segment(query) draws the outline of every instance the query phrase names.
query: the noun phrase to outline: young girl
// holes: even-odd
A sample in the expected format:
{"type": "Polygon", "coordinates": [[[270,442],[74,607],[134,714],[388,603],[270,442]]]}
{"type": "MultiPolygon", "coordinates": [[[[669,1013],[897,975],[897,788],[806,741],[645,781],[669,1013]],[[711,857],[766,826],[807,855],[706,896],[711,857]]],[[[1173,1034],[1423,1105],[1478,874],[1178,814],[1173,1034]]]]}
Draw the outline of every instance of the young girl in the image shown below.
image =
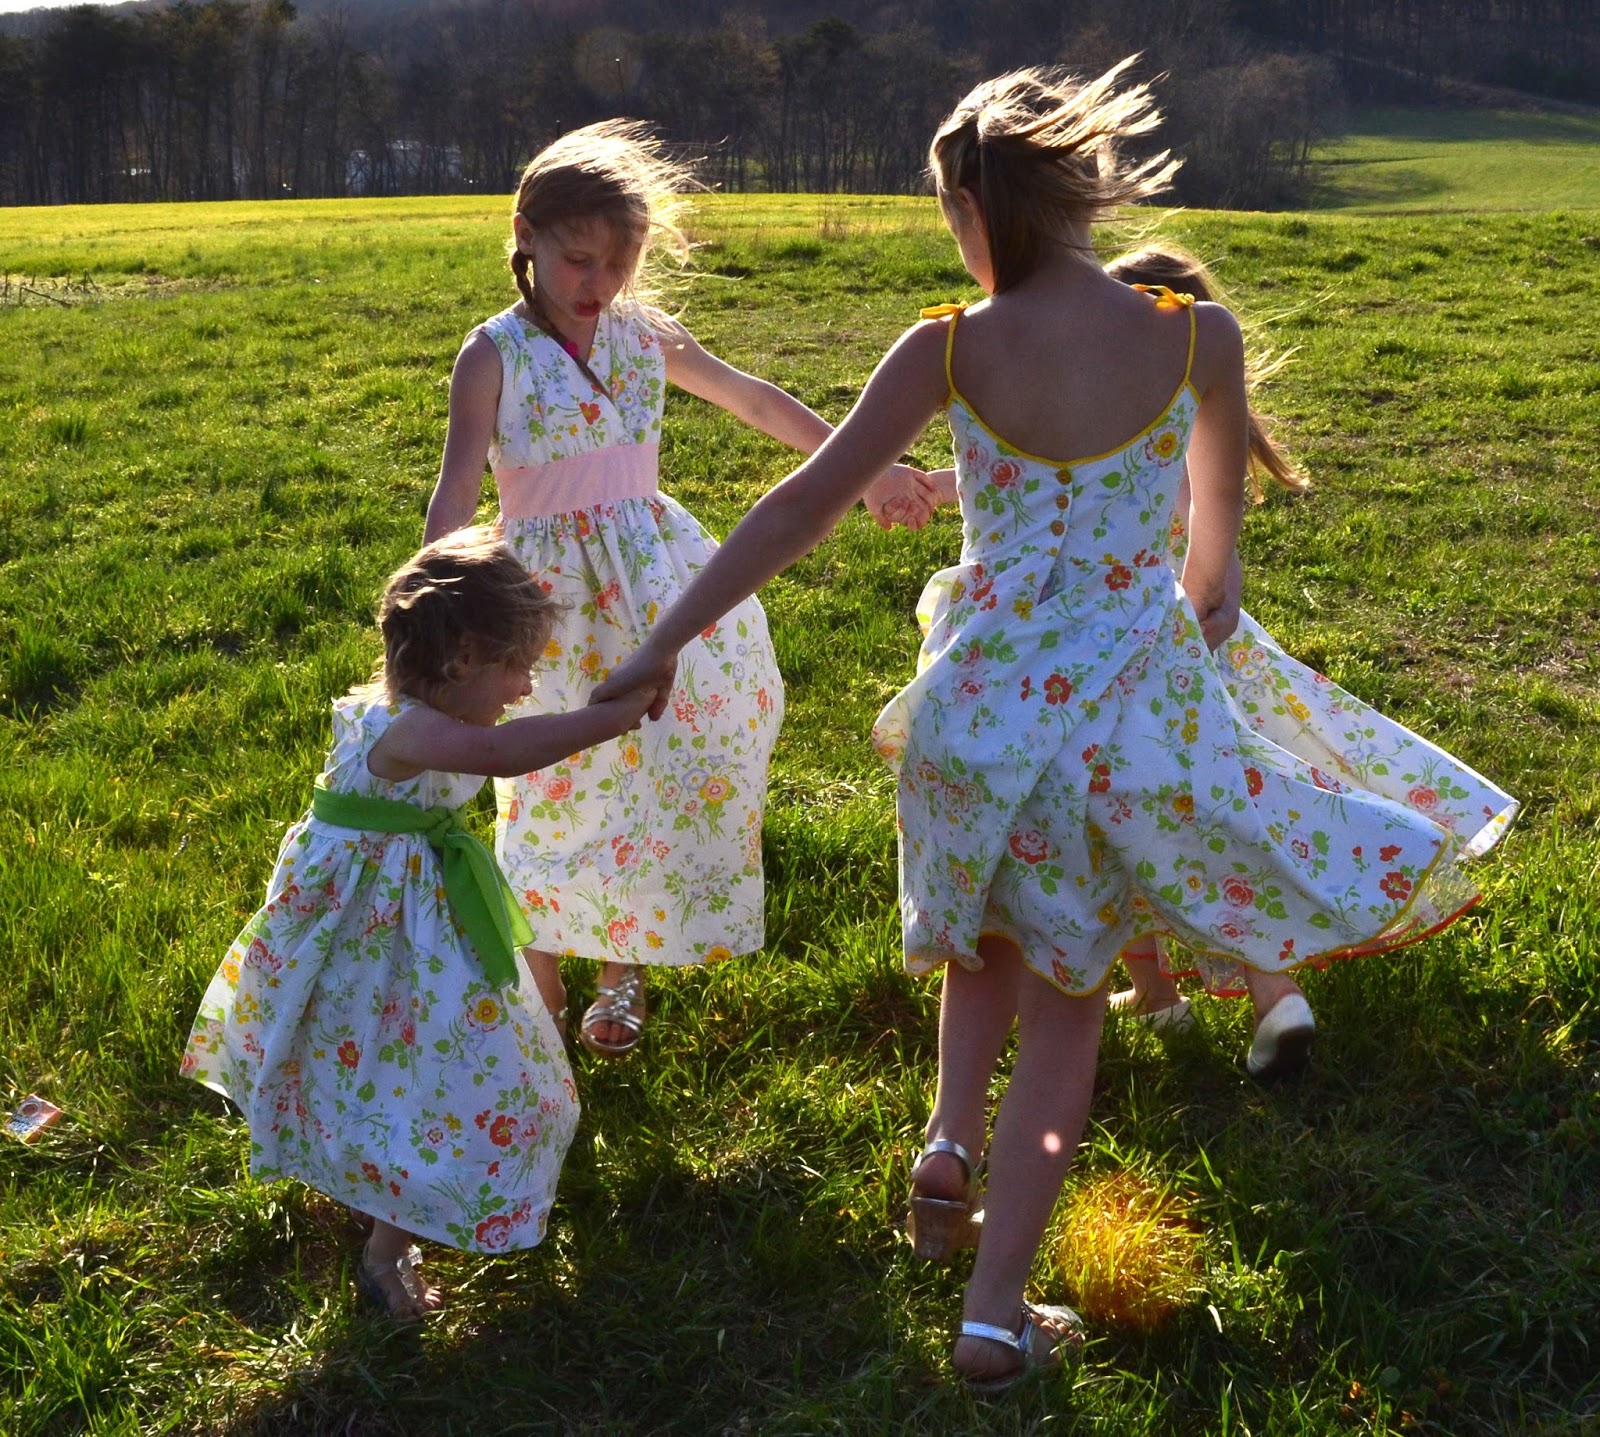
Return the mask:
{"type": "Polygon", "coordinates": [[[257,1178],[296,1177],[375,1221],[356,1273],[361,1294],[402,1320],[439,1308],[441,1296],[421,1276],[413,1234],[469,1250],[495,1252],[539,1243],[579,1110],[562,1043],[543,1002],[517,991],[515,945],[527,932],[488,851],[461,826],[457,811],[489,777],[520,773],[635,728],[644,706],[632,697],[563,714],[498,723],[507,706],[524,697],[555,617],[554,604],[492,532],[469,528],[424,549],[390,579],[379,613],[386,655],[377,678],[334,703],[334,740],[309,811],[284,837],[264,905],[239,934],[203,997],[180,1070],[233,1100],[245,1113],[251,1133],[250,1169],[257,1178]]]}
{"type": "MultiPolygon", "coordinates": [[[[688,250],[674,217],[686,179],[636,123],[608,122],[572,132],[533,158],[523,174],[514,207],[511,265],[522,299],[471,332],[455,362],[445,452],[425,531],[430,539],[471,520],[478,504],[486,458],[494,472],[506,539],[566,608],[539,667],[539,688],[519,713],[571,708],[639,641],[716,546],[686,509],[657,489],[664,386],[672,382],[804,453],[815,451],[832,428],[787,393],[711,357],[680,324],[642,303],[642,272],[654,247],[688,250]]],[[[760,840],[768,761],[781,719],[783,692],[763,612],[752,598],[687,644],[669,720],[645,734],[551,763],[500,784],[497,850],[535,935],[528,964],[553,1011],[565,1009],[557,954],[603,960],[598,997],[583,1016],[579,1037],[592,1051],[619,1056],[637,1045],[646,1016],[641,965],[706,963],[756,950],[764,939],[760,840]]],[[[886,505],[915,521],[931,508],[915,471],[896,469],[868,488],[869,509],[886,525],[886,505]]]]}
{"type": "Polygon", "coordinates": [[[970,1154],[983,1150],[987,1083],[1015,1019],[1017,1056],[990,1142],[987,1207],[952,1360],[969,1381],[993,1386],[1057,1361],[1075,1336],[1072,1314],[1025,1303],[1025,1282],[1087,1117],[1109,967],[1127,943],[1152,933],[1274,973],[1342,952],[1377,951],[1429,932],[1472,902],[1456,836],[1420,811],[1362,791],[1349,793],[1240,723],[1202,633],[1227,607],[1246,473],[1248,406],[1240,327],[1223,307],[1138,292],[1106,275],[1093,256],[1091,225],[1121,204],[1157,193],[1175,166],[1163,156],[1130,166],[1118,160],[1117,141],[1147,133],[1158,120],[1144,87],[1120,88],[1127,61],[1087,84],[1028,69],[979,85],[940,128],[931,150],[940,201],[968,271],[990,298],[968,310],[943,305],[893,346],[835,436],[753,508],[637,653],[595,692],[598,699],[647,688],[658,713],[670,697],[677,646],[823,538],[876,470],[906,449],[937,410],[951,422],[965,534],[961,562],[930,581],[919,674],[880,715],[875,741],[898,770],[903,942],[911,971],[944,970],[937,1091],[912,1204],[955,1239],[971,1219],[970,1154]],[[1186,457],[1191,488],[1190,539],[1180,586],[1164,556],[1186,457]]]}
{"type": "MultiPolygon", "coordinates": [[[[1216,653],[1228,694],[1254,731],[1351,789],[1362,789],[1417,809],[1455,834],[1464,857],[1482,854],[1499,842],[1518,809],[1516,800],[1446,752],[1389,719],[1286,654],[1246,613],[1216,653]]],[[[1111,996],[1108,1004],[1158,1028],[1183,1030],[1193,1024],[1192,1010],[1172,980],[1197,971],[1213,993],[1236,995],[1242,986],[1251,996],[1257,1022],[1246,1066],[1259,1079],[1292,1076],[1305,1066],[1316,1026],[1310,1008],[1294,979],[1198,954],[1194,966],[1175,971],[1171,961],[1184,955],[1170,947],[1162,956],[1153,934],[1122,953],[1133,987],[1111,996]]],[[[1218,299],[1217,284],[1198,258],[1173,245],[1150,245],[1109,262],[1105,272],[1126,284],[1183,292],[1204,303],[1218,299]]],[[[1292,492],[1303,492],[1307,483],[1274,442],[1263,421],[1251,409],[1248,442],[1254,498],[1259,501],[1261,471],[1292,492]]],[[[1171,532],[1168,561],[1181,565],[1187,541],[1188,485],[1180,488],[1171,532]]],[[[1262,372],[1251,374],[1252,389],[1262,372]]]]}

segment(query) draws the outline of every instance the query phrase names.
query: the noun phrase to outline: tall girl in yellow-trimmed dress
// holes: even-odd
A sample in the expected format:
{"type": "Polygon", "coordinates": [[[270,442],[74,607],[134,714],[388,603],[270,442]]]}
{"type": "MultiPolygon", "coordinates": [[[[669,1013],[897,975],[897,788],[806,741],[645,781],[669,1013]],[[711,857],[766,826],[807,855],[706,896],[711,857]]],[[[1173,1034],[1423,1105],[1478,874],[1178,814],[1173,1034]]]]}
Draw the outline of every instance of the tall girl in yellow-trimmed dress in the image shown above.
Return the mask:
{"type": "MultiPolygon", "coordinates": [[[[675,217],[687,180],[637,123],[591,125],[561,138],[529,162],[514,200],[511,263],[521,300],[471,331],[454,365],[445,451],[425,530],[430,539],[472,520],[487,462],[494,474],[504,535],[563,608],[523,713],[564,710],[582,702],[672,603],[716,547],[706,530],[657,484],[665,387],[673,383],[805,454],[818,448],[832,426],[786,392],[714,358],[678,323],[644,302],[644,266],[654,250],[688,251],[675,217]]],[[[708,963],[757,950],[764,938],[761,839],[768,764],[783,711],[783,690],[763,609],[750,597],[687,644],[665,722],[500,783],[497,852],[535,936],[526,958],[553,1011],[565,1012],[559,958],[572,955],[603,963],[598,996],[583,1016],[578,1037],[594,1052],[616,1056],[636,1047],[646,1020],[644,968],[708,963]]],[[[880,524],[932,508],[920,473],[891,465],[863,495],[880,524]]]]}
{"type": "Polygon", "coordinates": [[[520,990],[515,946],[529,936],[488,849],[466,831],[457,812],[490,777],[518,773],[634,729],[645,706],[629,701],[499,723],[506,707],[524,696],[555,616],[549,598],[492,531],[468,528],[424,549],[391,578],[379,612],[386,653],[378,678],[333,703],[334,739],[308,811],[282,841],[264,905],[241,931],[203,996],[180,1071],[233,1100],[249,1122],[251,1172],[260,1179],[295,1177],[374,1221],[355,1273],[360,1293],[398,1320],[415,1319],[441,1306],[441,1295],[422,1275],[416,1237],[486,1254],[528,1247],[541,1241],[579,1109],[572,1075],[551,1015],[537,992],[520,990]]]}
{"type": "Polygon", "coordinates": [[[1241,329],[1224,307],[1138,292],[1104,273],[1093,251],[1093,222],[1159,191],[1176,165],[1161,156],[1130,166],[1117,150],[1158,120],[1145,87],[1122,87],[1127,61],[1092,81],[1027,69],[978,85],[939,128],[930,155],[944,215],[984,302],[935,309],[890,349],[837,434],[745,517],[634,656],[594,696],[649,690],[653,716],[669,703],[679,647],[826,536],[876,471],[910,446],[933,415],[944,411],[952,429],[963,530],[961,562],[929,581],[919,673],[879,716],[874,738],[898,775],[902,937],[909,970],[943,973],[937,1091],[911,1193],[914,1240],[930,1256],[978,1240],[952,1361],[978,1387],[1009,1384],[1030,1367],[1056,1365],[1079,1337],[1075,1314],[1026,1300],[1028,1275],[1087,1118],[1110,969],[1125,946],[1152,933],[1274,975],[1342,953],[1380,952],[1430,932],[1474,901],[1459,836],[1420,810],[1321,775],[1242,721],[1209,649],[1227,635],[1248,445],[1248,403],[1241,329]],[[973,1234],[974,1156],[984,1150],[988,1083],[1015,1022],[1016,1059],[993,1125],[984,1222],[973,1234]],[[1191,490],[1189,543],[1180,577],[1168,563],[1172,521],[1186,468],[1191,490]]]}

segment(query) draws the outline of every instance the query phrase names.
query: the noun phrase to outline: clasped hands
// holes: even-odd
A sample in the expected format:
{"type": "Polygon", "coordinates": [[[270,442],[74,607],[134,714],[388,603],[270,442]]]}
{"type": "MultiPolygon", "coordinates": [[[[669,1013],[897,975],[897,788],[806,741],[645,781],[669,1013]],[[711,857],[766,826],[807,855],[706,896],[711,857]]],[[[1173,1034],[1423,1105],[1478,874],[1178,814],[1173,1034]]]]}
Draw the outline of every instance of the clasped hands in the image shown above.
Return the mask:
{"type": "Polygon", "coordinates": [[[863,490],[862,499],[867,511],[882,530],[890,530],[897,524],[912,530],[919,530],[926,525],[943,496],[939,485],[934,477],[910,465],[896,464],[884,470],[863,490]]]}

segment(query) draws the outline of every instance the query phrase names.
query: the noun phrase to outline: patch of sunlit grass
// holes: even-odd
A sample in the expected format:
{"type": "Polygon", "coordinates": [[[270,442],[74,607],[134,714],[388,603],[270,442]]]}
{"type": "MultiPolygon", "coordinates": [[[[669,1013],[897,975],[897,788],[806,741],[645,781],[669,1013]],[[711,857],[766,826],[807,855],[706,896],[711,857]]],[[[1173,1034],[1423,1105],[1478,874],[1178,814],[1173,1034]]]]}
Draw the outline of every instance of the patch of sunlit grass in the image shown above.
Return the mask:
{"type": "Polygon", "coordinates": [[[1070,1191],[1063,1206],[1057,1252],[1060,1271],[1076,1306],[1090,1321],[1149,1333],[1162,1325],[1190,1299],[1199,1282],[1201,1229],[1183,1197],[1132,1171],[1114,1171],[1096,1177],[1070,1191]]]}

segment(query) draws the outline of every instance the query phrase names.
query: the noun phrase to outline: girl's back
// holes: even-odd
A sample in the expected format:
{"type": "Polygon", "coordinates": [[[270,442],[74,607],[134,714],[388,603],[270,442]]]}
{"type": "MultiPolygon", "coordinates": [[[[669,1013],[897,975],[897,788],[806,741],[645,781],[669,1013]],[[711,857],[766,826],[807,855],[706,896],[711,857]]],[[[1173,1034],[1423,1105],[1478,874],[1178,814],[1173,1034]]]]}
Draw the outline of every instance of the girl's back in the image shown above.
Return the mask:
{"type": "Polygon", "coordinates": [[[1190,323],[1186,311],[1158,305],[1152,298],[1074,262],[1072,271],[1043,283],[1028,282],[972,308],[963,315],[951,357],[953,384],[989,428],[1019,450],[1064,462],[1117,449],[1152,424],[1170,404],[1187,377],[1200,388],[1215,363],[1211,329],[1232,320],[1215,306],[1196,307],[1195,372],[1189,370],[1190,323]]]}

